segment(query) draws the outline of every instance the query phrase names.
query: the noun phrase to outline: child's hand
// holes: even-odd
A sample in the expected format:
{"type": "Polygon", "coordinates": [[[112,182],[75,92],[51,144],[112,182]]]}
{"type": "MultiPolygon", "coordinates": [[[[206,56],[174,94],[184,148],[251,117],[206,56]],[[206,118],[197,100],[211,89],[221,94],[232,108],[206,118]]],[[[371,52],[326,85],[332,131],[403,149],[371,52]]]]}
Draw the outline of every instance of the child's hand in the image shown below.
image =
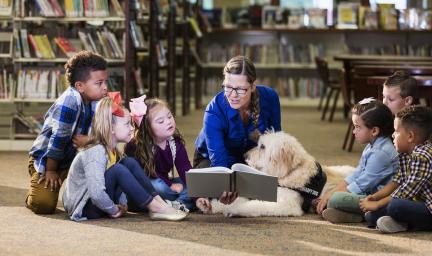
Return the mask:
{"type": "Polygon", "coordinates": [[[212,211],[212,207],[210,202],[208,198],[198,198],[196,202],[196,206],[205,214],[211,214],[212,211]]]}
{"type": "Polygon", "coordinates": [[[75,148],[79,148],[85,146],[86,142],[87,143],[89,139],[89,137],[85,135],[81,135],[80,134],[73,136],[72,140],[73,144],[73,145],[75,148]]]}
{"type": "Polygon", "coordinates": [[[126,207],[122,205],[118,204],[117,206],[119,210],[118,211],[118,212],[113,215],[111,215],[111,218],[119,218],[124,215],[127,211],[127,207],[126,207]]]}
{"type": "Polygon", "coordinates": [[[359,205],[361,210],[364,212],[372,211],[376,211],[379,207],[378,203],[379,202],[375,201],[366,200],[366,198],[361,200],[360,201],[359,205]]]}
{"type": "Polygon", "coordinates": [[[316,210],[317,214],[319,214],[321,215],[322,213],[326,208],[329,200],[332,194],[330,193],[325,193],[320,199],[317,205],[316,210]]]}
{"type": "Polygon", "coordinates": [[[58,175],[57,172],[53,171],[46,171],[44,175],[38,180],[38,184],[41,184],[44,180],[45,182],[45,186],[44,186],[47,190],[48,188],[52,191],[56,191],[61,188],[62,182],[62,181],[58,175]]]}
{"type": "Polygon", "coordinates": [[[369,201],[377,201],[375,197],[373,195],[369,195],[367,196],[363,199],[359,200],[362,201],[362,200],[369,201]]]}
{"type": "Polygon", "coordinates": [[[183,191],[183,185],[180,183],[174,183],[170,186],[171,190],[172,190],[178,193],[181,193],[179,192],[183,191]]]}

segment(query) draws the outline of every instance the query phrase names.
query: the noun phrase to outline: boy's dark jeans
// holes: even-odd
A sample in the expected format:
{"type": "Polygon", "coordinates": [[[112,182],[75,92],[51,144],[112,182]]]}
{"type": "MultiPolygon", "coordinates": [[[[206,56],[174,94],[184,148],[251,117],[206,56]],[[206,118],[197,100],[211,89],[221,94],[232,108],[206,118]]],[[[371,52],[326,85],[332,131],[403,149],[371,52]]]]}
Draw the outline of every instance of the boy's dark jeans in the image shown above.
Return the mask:
{"type": "Polygon", "coordinates": [[[432,215],[426,206],[427,205],[423,202],[404,199],[393,198],[387,206],[381,208],[376,211],[366,214],[365,217],[367,223],[369,227],[375,227],[378,219],[383,216],[388,216],[392,217],[396,221],[408,224],[409,229],[414,230],[432,230],[432,215]]]}

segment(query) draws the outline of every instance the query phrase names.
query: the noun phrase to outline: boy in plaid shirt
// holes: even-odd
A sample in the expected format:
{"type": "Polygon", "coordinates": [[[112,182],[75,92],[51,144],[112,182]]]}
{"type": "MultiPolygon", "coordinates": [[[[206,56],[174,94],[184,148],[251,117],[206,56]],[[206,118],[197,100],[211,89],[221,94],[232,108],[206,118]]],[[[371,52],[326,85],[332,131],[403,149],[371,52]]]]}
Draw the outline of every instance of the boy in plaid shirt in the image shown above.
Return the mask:
{"type": "Polygon", "coordinates": [[[431,140],[432,130],[432,110],[426,107],[420,106],[411,106],[405,108],[398,113],[394,121],[395,131],[393,135],[395,147],[399,153],[400,169],[396,174],[391,182],[382,189],[374,194],[367,197],[359,203],[363,211],[367,212],[365,218],[369,226],[373,227],[376,226],[382,233],[393,233],[409,230],[432,230],[432,144],[431,140]]]}
{"type": "Polygon", "coordinates": [[[97,101],[106,96],[107,92],[107,62],[103,57],[88,51],[81,51],[69,59],[65,65],[65,75],[69,86],[66,90],[54,103],[45,114],[43,127],[41,132],[34,142],[29,154],[29,173],[31,177],[31,185],[26,200],[26,206],[36,214],[49,214],[55,211],[57,203],[59,191],[62,183],[67,176],[69,167],[76,153],[76,148],[84,145],[87,141],[87,135],[89,131],[93,115],[92,102],[97,101]]]}

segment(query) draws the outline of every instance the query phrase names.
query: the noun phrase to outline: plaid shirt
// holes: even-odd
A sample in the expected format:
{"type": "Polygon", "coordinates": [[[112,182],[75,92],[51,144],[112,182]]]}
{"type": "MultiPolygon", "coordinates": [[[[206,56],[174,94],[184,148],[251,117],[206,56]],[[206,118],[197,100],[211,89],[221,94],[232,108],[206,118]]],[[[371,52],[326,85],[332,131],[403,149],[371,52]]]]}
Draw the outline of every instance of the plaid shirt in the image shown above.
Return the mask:
{"type": "Polygon", "coordinates": [[[87,135],[91,126],[91,122],[94,112],[94,104],[85,105],[79,92],[73,87],[69,87],[55,102],[49,109],[45,115],[42,130],[34,142],[29,154],[34,158],[34,168],[42,175],[45,171],[47,157],[53,159],[59,162],[58,169],[64,169],[69,167],[77,151],[73,146],[72,137],[78,134],[87,135]]]}
{"type": "Polygon", "coordinates": [[[399,184],[399,187],[390,195],[395,198],[402,198],[421,201],[425,202],[428,209],[432,213],[432,141],[428,141],[423,144],[416,146],[411,154],[400,154],[399,158],[400,160],[400,169],[394,177],[393,181],[399,184]]]}

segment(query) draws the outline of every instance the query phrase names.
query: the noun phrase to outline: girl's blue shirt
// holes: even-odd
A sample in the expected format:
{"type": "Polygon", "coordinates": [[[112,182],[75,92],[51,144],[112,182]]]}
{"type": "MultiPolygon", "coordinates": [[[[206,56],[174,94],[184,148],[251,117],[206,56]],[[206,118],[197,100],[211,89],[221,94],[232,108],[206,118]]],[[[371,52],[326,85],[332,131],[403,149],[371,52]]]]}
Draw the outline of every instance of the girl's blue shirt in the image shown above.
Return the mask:
{"type": "Polygon", "coordinates": [[[399,168],[399,163],[398,154],[391,139],[387,137],[378,137],[374,142],[367,145],[363,151],[360,159],[359,164],[353,173],[345,179],[346,183],[348,184],[347,189],[351,192],[357,194],[364,194],[366,195],[374,193],[380,189],[388,183],[399,168]]]}
{"type": "MultiPolygon", "coordinates": [[[[195,142],[195,146],[198,152],[204,157],[209,158],[211,162],[211,166],[222,166],[230,168],[234,163],[244,163],[244,154],[249,150],[258,144],[248,136],[256,129],[251,118],[247,126],[243,124],[238,110],[231,108],[223,92],[219,92],[207,106],[204,116],[203,127],[195,142]]],[[[258,122],[258,130],[262,133],[270,129],[277,131],[281,131],[281,112],[279,98],[276,92],[271,88],[264,86],[256,86],[259,93],[259,106],[260,110],[258,122]]]]}

